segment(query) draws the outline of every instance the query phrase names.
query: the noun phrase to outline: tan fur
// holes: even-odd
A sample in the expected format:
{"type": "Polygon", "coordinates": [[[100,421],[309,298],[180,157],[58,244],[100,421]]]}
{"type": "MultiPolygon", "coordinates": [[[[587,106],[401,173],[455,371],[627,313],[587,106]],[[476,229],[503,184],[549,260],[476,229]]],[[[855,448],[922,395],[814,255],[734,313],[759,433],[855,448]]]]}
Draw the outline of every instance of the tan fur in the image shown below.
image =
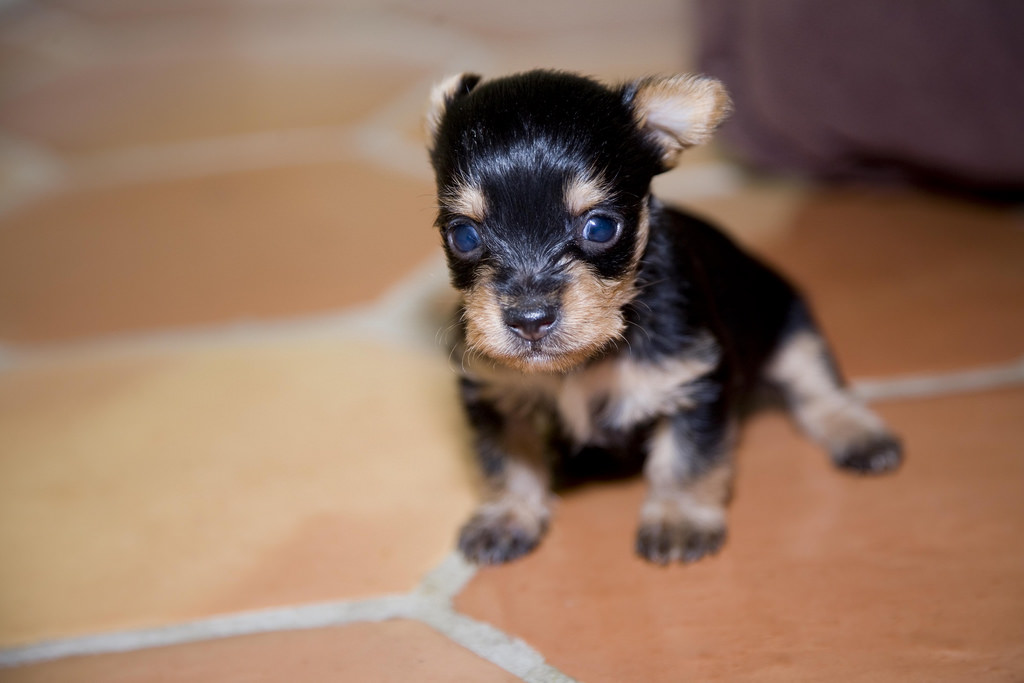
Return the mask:
{"type": "Polygon", "coordinates": [[[592,408],[595,397],[605,404],[600,420],[611,427],[624,429],[652,418],[693,407],[693,383],[716,367],[719,359],[717,346],[707,334],[683,355],[656,363],[638,362],[625,355],[569,374],[565,377],[556,400],[560,415],[577,442],[584,443],[591,439],[594,431],[592,408]]]}
{"type": "Polygon", "coordinates": [[[435,139],[448,104],[467,75],[465,72],[446,76],[431,89],[428,108],[424,119],[427,135],[432,144],[435,139]]]}
{"type": "Polygon", "coordinates": [[[689,75],[680,75],[667,77],[651,77],[640,82],[634,101],[634,115],[640,128],[646,131],[662,149],[664,166],[669,169],[677,164],[680,155],[686,148],[706,142],[717,127],[731,111],[731,101],[723,85],[715,79],[689,75]]]}
{"type": "Polygon", "coordinates": [[[649,364],[626,361],[618,364],[619,375],[615,395],[615,408],[609,415],[611,426],[624,427],[633,425],[655,416],[668,414],[694,407],[693,382],[713,370],[717,364],[717,355],[696,354],[692,356],[670,359],[658,364],[649,364]]]}
{"type": "Polygon", "coordinates": [[[724,506],[731,500],[733,487],[734,475],[733,465],[729,462],[723,462],[694,480],[687,487],[688,493],[697,504],[712,506],[724,506]]]}
{"type": "Polygon", "coordinates": [[[784,386],[791,397],[793,409],[798,422],[807,434],[833,452],[865,441],[874,436],[886,434],[886,429],[881,420],[850,393],[836,384],[825,361],[827,348],[825,341],[817,334],[810,332],[800,332],[785,343],[776,354],[767,370],[768,377],[784,386]]]}
{"type": "Polygon", "coordinates": [[[545,530],[550,513],[549,507],[550,499],[549,489],[550,479],[545,456],[546,446],[541,433],[528,415],[511,416],[503,433],[502,448],[506,455],[503,473],[490,483],[490,490],[487,500],[478,507],[474,515],[474,523],[484,525],[513,524],[528,534],[539,537],[545,530]]]}
{"type": "Polygon", "coordinates": [[[484,192],[477,186],[465,181],[454,188],[440,194],[439,200],[442,207],[451,213],[466,217],[480,223],[485,220],[487,213],[487,203],[484,192]]]}
{"type": "Polygon", "coordinates": [[[466,527],[516,528],[534,538],[539,538],[546,530],[551,511],[547,505],[539,505],[534,502],[515,497],[510,495],[506,495],[483,503],[478,506],[466,527]]]}
{"type": "Polygon", "coordinates": [[[467,340],[470,351],[481,353],[522,372],[567,372],[582,363],[610,341],[620,337],[626,325],[620,309],[634,296],[634,277],[623,280],[608,280],[598,277],[586,264],[571,261],[566,267],[570,281],[563,293],[558,323],[552,332],[542,340],[539,354],[534,354],[504,323],[501,306],[490,285],[491,275],[485,268],[481,269],[472,288],[464,296],[467,326],[467,340]]]}
{"type": "Polygon", "coordinates": [[[562,302],[562,312],[564,319],[560,335],[566,342],[573,341],[578,349],[573,355],[578,356],[566,369],[573,367],[609,341],[620,337],[626,327],[621,308],[635,296],[634,277],[618,280],[601,278],[588,265],[575,260],[566,269],[570,276],[570,283],[563,293],[562,302]]]}
{"type": "Polygon", "coordinates": [[[485,266],[478,269],[474,284],[463,297],[465,312],[467,341],[470,351],[482,353],[495,359],[503,360],[516,356],[517,341],[504,322],[502,312],[491,286],[493,272],[485,266]]]}
{"type": "Polygon", "coordinates": [[[604,361],[568,374],[560,379],[549,395],[551,402],[555,403],[561,421],[576,443],[581,444],[590,442],[594,435],[594,419],[593,410],[596,401],[606,398],[611,392],[616,380],[616,361],[604,361]]]}
{"type": "Polygon", "coordinates": [[[548,493],[548,472],[546,464],[546,443],[531,414],[508,417],[508,422],[503,432],[501,445],[506,455],[505,470],[498,488],[502,495],[510,495],[516,498],[539,504],[545,504],[548,493]]]}
{"type": "Polygon", "coordinates": [[[611,198],[613,193],[605,181],[596,174],[592,174],[584,177],[574,176],[568,181],[563,189],[564,201],[570,215],[581,216],[595,207],[611,198]]]}
{"type": "Polygon", "coordinates": [[[537,373],[528,375],[470,354],[462,364],[462,373],[482,383],[482,394],[508,416],[532,414],[541,405],[554,406],[563,424],[578,444],[589,443],[596,437],[595,419],[615,428],[627,428],[637,423],[693,406],[693,383],[715,368],[719,359],[719,350],[710,335],[703,335],[681,356],[658,363],[638,362],[625,355],[582,367],[567,373],[537,373]],[[603,406],[599,416],[593,412],[597,403],[603,406]]]}
{"type": "Polygon", "coordinates": [[[648,194],[642,202],[637,229],[636,247],[632,255],[630,269],[631,272],[635,273],[639,265],[647,246],[649,237],[650,227],[650,210],[651,198],[648,194]]]}
{"type": "Polygon", "coordinates": [[[459,350],[465,354],[460,372],[465,376],[481,383],[480,390],[481,396],[495,404],[503,415],[533,415],[542,414],[537,410],[543,405],[550,404],[552,397],[557,395],[561,380],[561,375],[554,373],[545,373],[525,374],[506,365],[499,364],[487,357],[459,350]]]}
{"type": "Polygon", "coordinates": [[[644,472],[649,485],[649,495],[641,510],[641,523],[646,524],[683,525],[709,531],[724,528],[726,515],[725,507],[731,495],[733,469],[728,460],[716,465],[711,470],[694,475],[687,472],[687,462],[692,456],[693,445],[679,439],[668,420],[663,420],[656,430],[650,444],[650,450],[644,472]]]}

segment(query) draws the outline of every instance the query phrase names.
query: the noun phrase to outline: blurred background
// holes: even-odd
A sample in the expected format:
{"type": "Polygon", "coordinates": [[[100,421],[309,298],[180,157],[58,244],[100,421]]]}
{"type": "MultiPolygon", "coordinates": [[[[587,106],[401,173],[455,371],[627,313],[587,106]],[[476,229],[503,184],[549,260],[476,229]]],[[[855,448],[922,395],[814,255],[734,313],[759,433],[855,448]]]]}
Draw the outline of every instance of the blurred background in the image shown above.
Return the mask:
{"type": "Polygon", "coordinates": [[[5,343],[28,344],[71,340],[134,331],[311,314],[369,301],[413,267],[434,255],[432,176],[425,156],[421,119],[431,84],[445,75],[466,69],[494,75],[543,65],[578,70],[612,80],[691,68],[695,59],[692,6],[672,0],[639,3],[524,2],[518,3],[327,1],[85,1],[5,3],[0,18],[3,63],[0,114],[3,192],[0,196],[0,334],[5,343]]]}
{"type": "Polygon", "coordinates": [[[715,147],[693,151],[684,170],[660,179],[661,193],[693,204],[737,230],[756,234],[786,217],[800,178],[915,182],[1013,198],[1024,186],[1024,141],[1018,116],[1024,102],[1022,12],[1017,3],[776,2],[645,0],[635,3],[526,0],[518,3],[220,0],[60,0],[7,3],[0,8],[0,340],[17,345],[65,341],[126,332],[311,314],[368,301],[434,252],[431,187],[420,121],[430,84],[448,73],[470,69],[490,76],[540,66],[570,69],[614,81],[655,73],[702,70],[726,80],[738,107],[715,147]],[[785,173],[788,187],[754,197],[740,222],[716,197],[757,189],[749,168],[785,173]]]}
{"type": "MultiPolygon", "coordinates": [[[[724,80],[737,108],[713,144],[688,152],[681,167],[655,180],[658,195],[709,217],[807,288],[844,368],[908,442],[904,472],[864,488],[838,475],[778,415],[756,419],[742,445],[733,538],[721,557],[677,573],[657,573],[630,555],[632,527],[643,490],[640,481],[585,490],[562,501],[551,537],[537,554],[510,567],[479,572],[455,602],[456,609],[528,642],[562,671],[581,680],[849,680],[870,671],[881,680],[1015,680],[1024,670],[1023,458],[1024,372],[1024,125],[1024,3],[1006,1],[585,0],[0,0],[0,665],[18,660],[22,648],[53,639],[164,625],[253,609],[407,594],[450,553],[455,532],[479,495],[442,341],[449,295],[433,223],[435,204],[421,121],[431,84],[466,69],[489,76],[538,67],[578,71],[611,82],[652,74],[701,71],[724,80]]],[[[95,657],[0,672],[3,680],[146,680],[147,671],[228,681],[240,671],[344,672],[356,680],[508,680],[508,672],[418,623],[398,620],[282,640],[280,633],[227,650],[212,642],[126,659],[95,657]]]]}

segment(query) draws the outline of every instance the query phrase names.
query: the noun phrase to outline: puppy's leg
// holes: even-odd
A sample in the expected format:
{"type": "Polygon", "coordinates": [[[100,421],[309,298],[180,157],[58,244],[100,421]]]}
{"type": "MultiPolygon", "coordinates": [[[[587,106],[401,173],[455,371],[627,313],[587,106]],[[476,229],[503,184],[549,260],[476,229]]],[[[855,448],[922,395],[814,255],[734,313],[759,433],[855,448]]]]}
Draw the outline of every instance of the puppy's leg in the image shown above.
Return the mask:
{"type": "Polygon", "coordinates": [[[902,449],[899,441],[876,414],[871,411],[848,390],[839,374],[832,354],[826,342],[806,313],[803,322],[783,339],[767,369],[767,377],[781,389],[797,422],[810,437],[826,448],[837,466],[860,473],[880,473],[897,468],[902,461],[902,449]]]}
{"type": "Polygon", "coordinates": [[[649,487],[648,496],[641,510],[641,518],[636,540],[636,552],[647,560],[662,564],[674,561],[692,562],[718,551],[726,537],[726,508],[731,492],[733,474],[728,445],[729,421],[717,406],[698,406],[694,410],[661,419],[654,430],[644,471],[649,487]]]}
{"type": "Polygon", "coordinates": [[[494,404],[480,397],[471,383],[463,382],[463,397],[472,426],[476,433],[476,449],[489,489],[487,497],[460,532],[458,546],[467,559],[482,564],[497,564],[509,561],[526,554],[535,548],[546,531],[549,517],[549,472],[546,460],[546,445],[541,432],[529,414],[503,415],[494,404]]]}

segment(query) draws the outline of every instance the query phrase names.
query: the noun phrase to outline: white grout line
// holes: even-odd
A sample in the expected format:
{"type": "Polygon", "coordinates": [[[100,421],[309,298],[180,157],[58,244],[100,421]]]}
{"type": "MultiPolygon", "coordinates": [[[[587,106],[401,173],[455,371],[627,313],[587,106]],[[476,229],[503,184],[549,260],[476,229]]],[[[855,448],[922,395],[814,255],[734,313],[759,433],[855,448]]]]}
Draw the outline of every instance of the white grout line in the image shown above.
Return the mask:
{"type": "Polygon", "coordinates": [[[575,683],[576,679],[572,678],[555,668],[546,664],[541,664],[528,672],[521,678],[528,683],[575,683]]]}
{"type": "Polygon", "coordinates": [[[20,206],[63,185],[67,171],[63,161],[58,157],[39,145],[6,133],[0,133],[0,171],[3,175],[3,182],[0,182],[0,216],[15,210],[20,206]]]}
{"type": "Polygon", "coordinates": [[[27,367],[47,366],[84,360],[141,356],[238,345],[252,345],[297,340],[319,340],[369,338],[378,343],[387,343],[428,351],[440,351],[439,332],[449,323],[445,317],[451,295],[446,268],[441,257],[437,256],[425,262],[371,303],[329,314],[270,321],[243,322],[147,333],[129,333],[63,343],[26,346],[0,343],[0,372],[27,367]]]}
{"type": "Polygon", "coordinates": [[[53,640],[25,646],[0,650],[0,668],[21,666],[75,656],[118,653],[148,648],[170,646],[229,637],[279,631],[320,628],[360,622],[373,622],[405,617],[412,611],[408,594],[358,601],[328,603],[245,612],[154,628],[105,633],[53,640]]]}
{"type": "Polygon", "coordinates": [[[465,560],[461,554],[452,552],[438,566],[424,577],[415,591],[416,594],[428,599],[445,603],[450,605],[454,598],[475,575],[477,570],[477,566],[465,560]]]}
{"type": "MultiPolygon", "coordinates": [[[[94,189],[158,181],[300,165],[346,161],[356,159],[362,132],[354,126],[324,126],[274,130],[173,143],[146,145],[76,157],[67,161],[67,175],[63,190],[94,189]]],[[[427,166],[425,152],[418,160],[425,171],[427,166]]]]}
{"type": "Polygon", "coordinates": [[[410,619],[426,624],[451,640],[501,668],[531,683],[571,683],[573,679],[546,664],[542,655],[524,642],[490,625],[456,612],[452,606],[453,598],[475,574],[477,568],[453,552],[410,593],[364,600],[333,602],[238,613],[156,628],[130,630],[47,641],[30,645],[0,650],[0,669],[41,663],[66,657],[109,654],[265,633],[333,627],[361,623],[372,623],[395,619],[410,619]]]}
{"type": "MultiPolygon", "coordinates": [[[[8,158],[4,165],[14,168],[15,176],[0,188],[0,216],[47,194],[122,187],[153,182],[212,176],[232,173],[357,160],[364,164],[367,160],[359,150],[366,144],[360,140],[365,133],[351,126],[339,127],[319,127],[279,130],[163,144],[146,145],[90,154],[62,160],[39,150],[30,150],[10,139],[0,140],[0,155],[8,158]]],[[[421,179],[429,178],[425,152],[407,173],[421,179]]]]}
{"type": "Polygon", "coordinates": [[[453,641],[512,674],[529,681],[570,681],[574,680],[545,663],[543,656],[521,640],[510,636],[490,625],[476,620],[449,609],[441,610],[430,609],[415,616],[419,619],[453,641]]]}
{"type": "Polygon", "coordinates": [[[898,399],[932,397],[955,394],[977,392],[1015,385],[1024,384],[1024,356],[1019,359],[1008,363],[962,371],[901,376],[884,379],[864,379],[853,382],[853,392],[865,401],[881,401],[898,399]]]}
{"type": "Polygon", "coordinates": [[[545,663],[541,654],[519,639],[509,636],[497,628],[454,611],[451,604],[454,598],[476,573],[477,567],[464,559],[460,553],[455,552],[448,555],[443,562],[423,579],[413,595],[424,599],[417,604],[418,609],[412,616],[435,629],[453,641],[511,673],[533,683],[569,682],[574,680],[545,663]]]}

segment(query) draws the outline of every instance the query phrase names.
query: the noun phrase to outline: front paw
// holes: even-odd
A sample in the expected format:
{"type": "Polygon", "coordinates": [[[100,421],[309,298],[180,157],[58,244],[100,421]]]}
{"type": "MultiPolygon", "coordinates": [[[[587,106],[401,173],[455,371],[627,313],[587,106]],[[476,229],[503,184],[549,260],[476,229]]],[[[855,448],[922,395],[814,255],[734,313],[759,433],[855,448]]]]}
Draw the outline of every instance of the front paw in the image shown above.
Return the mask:
{"type": "Polygon", "coordinates": [[[665,565],[676,561],[691,563],[716,553],[725,542],[727,531],[723,514],[716,510],[696,513],[669,504],[647,505],[636,537],[636,553],[650,562],[665,565]]]}
{"type": "Polygon", "coordinates": [[[897,469],[902,461],[902,447],[899,439],[887,434],[882,434],[843,449],[832,455],[838,467],[861,474],[879,474],[897,469]]]}
{"type": "Polygon", "coordinates": [[[538,511],[523,503],[517,502],[484,503],[462,528],[459,536],[458,547],[467,560],[480,564],[502,564],[527,554],[537,546],[547,527],[547,511],[538,511]]]}

